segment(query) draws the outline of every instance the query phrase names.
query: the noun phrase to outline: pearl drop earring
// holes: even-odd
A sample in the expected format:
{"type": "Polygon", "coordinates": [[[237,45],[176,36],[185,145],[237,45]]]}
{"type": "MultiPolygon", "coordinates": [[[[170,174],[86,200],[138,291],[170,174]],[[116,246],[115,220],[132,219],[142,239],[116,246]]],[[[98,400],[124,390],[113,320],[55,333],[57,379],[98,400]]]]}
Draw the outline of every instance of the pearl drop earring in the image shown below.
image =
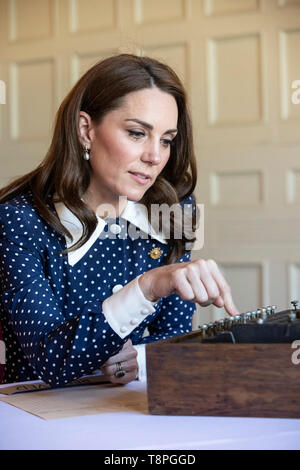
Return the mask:
{"type": "Polygon", "coordinates": [[[90,158],[90,148],[89,150],[86,144],[85,149],[85,151],[83,156],[86,161],[88,161],[90,158]]]}

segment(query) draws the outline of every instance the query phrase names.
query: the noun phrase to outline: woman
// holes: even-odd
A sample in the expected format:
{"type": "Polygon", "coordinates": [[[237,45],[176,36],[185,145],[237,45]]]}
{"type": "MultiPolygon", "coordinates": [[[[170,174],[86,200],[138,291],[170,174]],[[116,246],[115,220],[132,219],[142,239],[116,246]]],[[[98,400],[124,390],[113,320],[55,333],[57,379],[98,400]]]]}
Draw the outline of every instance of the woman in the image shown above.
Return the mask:
{"type": "Polygon", "coordinates": [[[233,303],[229,288],[215,262],[202,260],[190,262],[190,254],[185,245],[190,238],[181,224],[181,237],[173,235],[178,224],[174,214],[169,219],[171,232],[165,236],[163,220],[154,227],[149,220],[150,209],[155,204],[175,204],[183,210],[186,204],[193,208],[193,221],[196,206],[192,193],[197,182],[191,123],[184,89],[176,74],[167,66],[153,59],[126,54],[121,54],[98,63],[81,78],[62,103],[58,112],[51,146],[43,162],[35,170],[13,182],[0,191],[0,318],[7,350],[6,382],[41,379],[51,386],[62,386],[75,379],[100,369],[110,382],[124,384],[136,378],[139,371],[137,356],[138,345],[190,331],[196,302],[204,306],[211,304],[225,308],[230,315],[238,313],[233,303]],[[135,237],[128,236],[130,228],[135,237]]]}

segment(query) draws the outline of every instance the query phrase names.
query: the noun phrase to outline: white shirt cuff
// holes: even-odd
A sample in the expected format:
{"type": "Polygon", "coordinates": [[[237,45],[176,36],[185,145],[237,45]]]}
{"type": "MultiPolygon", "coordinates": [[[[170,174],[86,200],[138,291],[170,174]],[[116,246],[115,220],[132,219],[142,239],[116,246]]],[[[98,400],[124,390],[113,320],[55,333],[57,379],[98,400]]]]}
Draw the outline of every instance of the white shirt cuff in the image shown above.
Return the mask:
{"type": "Polygon", "coordinates": [[[139,286],[138,280],[140,276],[138,276],[114,294],[106,299],[105,300],[102,305],[103,313],[110,326],[122,339],[129,335],[145,318],[148,315],[155,311],[154,305],[158,302],[152,302],[145,298],[145,297],[139,286]]]}

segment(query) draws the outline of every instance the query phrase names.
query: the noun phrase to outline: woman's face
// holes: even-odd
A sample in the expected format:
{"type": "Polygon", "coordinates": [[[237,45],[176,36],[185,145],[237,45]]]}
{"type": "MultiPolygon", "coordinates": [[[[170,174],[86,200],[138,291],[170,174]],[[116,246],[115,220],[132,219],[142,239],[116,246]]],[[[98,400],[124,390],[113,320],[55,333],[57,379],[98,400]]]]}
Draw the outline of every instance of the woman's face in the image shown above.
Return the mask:
{"type": "Polygon", "coordinates": [[[111,204],[117,207],[119,200],[119,196],[125,196],[130,200],[137,201],[141,199],[146,191],[152,186],[168,161],[170,154],[170,145],[177,132],[178,111],[176,101],[171,95],[154,87],[127,94],[121,107],[106,114],[100,125],[93,124],[86,113],[81,113],[80,123],[85,136],[85,142],[90,148],[91,182],[84,199],[89,201],[94,211],[101,203],[111,204]]]}

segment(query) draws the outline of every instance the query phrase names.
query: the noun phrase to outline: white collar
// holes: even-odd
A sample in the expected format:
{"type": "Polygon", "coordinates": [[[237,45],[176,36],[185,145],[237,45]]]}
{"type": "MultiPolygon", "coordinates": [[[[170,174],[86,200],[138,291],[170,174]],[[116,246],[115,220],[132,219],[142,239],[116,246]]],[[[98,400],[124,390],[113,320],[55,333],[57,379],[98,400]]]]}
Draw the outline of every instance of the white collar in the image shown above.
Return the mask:
{"type": "MultiPolygon", "coordinates": [[[[133,224],[143,232],[162,243],[167,245],[167,242],[161,233],[158,234],[153,228],[148,220],[146,207],[133,201],[128,200],[125,208],[119,217],[133,224]]],[[[83,230],[82,223],[62,202],[54,203],[56,211],[61,222],[73,237],[73,241],[66,236],[67,249],[68,248],[77,242],[81,237],[83,230]]],[[[86,243],[79,248],[68,253],[68,261],[71,266],[74,266],[87,252],[97,240],[104,229],[106,221],[97,215],[97,224],[96,228],[86,243]]]]}

